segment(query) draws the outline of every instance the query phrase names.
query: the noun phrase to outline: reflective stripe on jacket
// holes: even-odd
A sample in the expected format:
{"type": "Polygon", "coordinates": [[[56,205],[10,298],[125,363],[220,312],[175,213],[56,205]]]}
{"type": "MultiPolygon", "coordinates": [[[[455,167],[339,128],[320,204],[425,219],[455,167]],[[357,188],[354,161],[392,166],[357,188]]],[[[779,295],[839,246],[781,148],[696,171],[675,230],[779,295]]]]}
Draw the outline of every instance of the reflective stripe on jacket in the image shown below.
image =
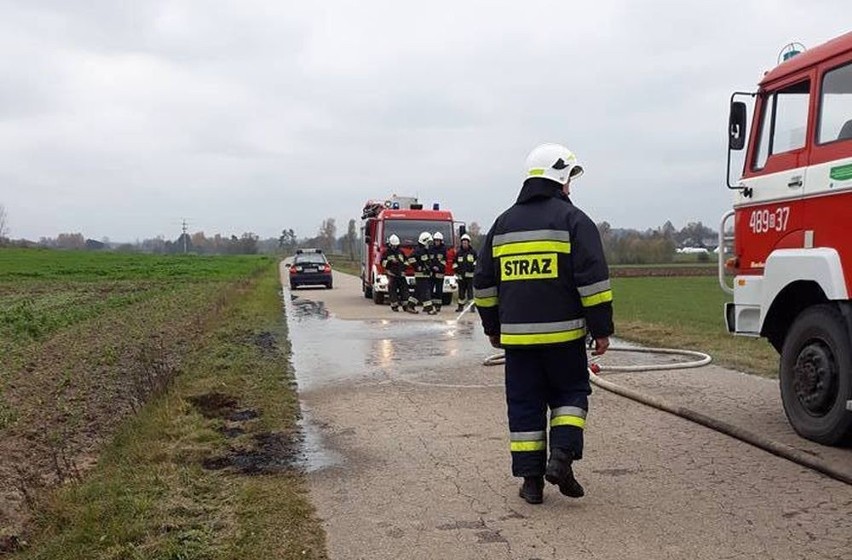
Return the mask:
{"type": "Polygon", "coordinates": [[[463,277],[472,278],[474,273],[477,257],[477,252],[472,248],[470,247],[467,249],[460,248],[456,254],[453,264],[453,268],[458,276],[463,277]]]}
{"type": "Polygon", "coordinates": [[[394,276],[400,276],[404,275],[406,264],[406,258],[400,248],[388,246],[386,247],[381,256],[381,264],[388,274],[394,276]]]}
{"type": "Polygon", "coordinates": [[[594,223],[565,196],[553,181],[539,178],[526,180],[515,205],[498,217],[487,236],[478,259],[474,279],[474,297],[487,335],[500,334],[501,343],[509,347],[524,347],[559,344],[583,339],[587,330],[596,338],[613,334],[612,311],[612,295],[607,266],[599,233],[594,223]]]}
{"type": "Polygon", "coordinates": [[[432,258],[428,249],[422,245],[418,245],[410,255],[407,263],[414,268],[416,278],[431,277],[431,260],[432,258]]]}
{"type": "Polygon", "coordinates": [[[443,244],[439,246],[434,245],[428,249],[431,256],[432,261],[431,265],[433,269],[432,274],[439,278],[443,278],[445,274],[447,262],[447,247],[443,244]]]}

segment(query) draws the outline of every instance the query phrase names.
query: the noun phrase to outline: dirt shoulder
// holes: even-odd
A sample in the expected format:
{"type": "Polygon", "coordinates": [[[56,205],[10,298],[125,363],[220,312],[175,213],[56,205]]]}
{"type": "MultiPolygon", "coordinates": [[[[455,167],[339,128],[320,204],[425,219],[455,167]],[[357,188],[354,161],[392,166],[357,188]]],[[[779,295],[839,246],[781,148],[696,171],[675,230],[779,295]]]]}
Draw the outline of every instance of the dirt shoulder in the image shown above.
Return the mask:
{"type": "Polygon", "coordinates": [[[170,386],[118,425],[111,440],[98,449],[97,463],[89,471],[73,477],[57,491],[39,494],[33,506],[37,521],[15,558],[91,559],[124,558],[325,558],[324,536],[306,496],[306,488],[300,460],[301,438],[299,405],[292,382],[286,326],[282,323],[279,279],[276,268],[269,270],[223,301],[215,317],[206,322],[193,345],[183,351],[180,373],[170,386]]]}
{"type": "MultiPolygon", "coordinates": [[[[312,311],[290,323],[302,401],[332,460],[309,475],[311,498],[324,522],[331,558],[551,558],[797,558],[808,556],[843,558],[852,546],[852,488],[713,431],[600,390],[594,391],[587,433],[587,456],[577,467],[578,478],[587,486],[587,498],[571,501],[547,487],[543,506],[529,506],[517,497],[517,481],[510,476],[502,369],[482,367],[482,358],[491,352],[471,317],[454,326],[437,321],[428,324],[397,322],[389,310],[366,301],[336,278],[334,291],[298,291],[294,303],[307,300],[312,311]]],[[[711,376],[677,378],[658,380],[685,393],[699,391],[711,376]]],[[[754,378],[759,398],[767,380],[754,378]]]]}

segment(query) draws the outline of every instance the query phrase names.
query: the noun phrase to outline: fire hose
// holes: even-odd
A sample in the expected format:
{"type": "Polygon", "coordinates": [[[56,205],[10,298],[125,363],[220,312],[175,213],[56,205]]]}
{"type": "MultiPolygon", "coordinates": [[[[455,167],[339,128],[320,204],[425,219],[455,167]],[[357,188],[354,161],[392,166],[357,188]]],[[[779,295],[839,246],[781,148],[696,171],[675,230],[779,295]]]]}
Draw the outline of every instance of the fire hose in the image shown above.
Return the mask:
{"type": "MultiPolygon", "coordinates": [[[[814,470],[839,481],[852,485],[852,473],[841,470],[822,459],[787,444],[775,441],[749,430],[685,407],[672,404],[657,396],[647,394],[619,385],[597,375],[601,372],[644,372],[696,368],[710,364],[711,357],[705,353],[687,350],[664,348],[645,348],[626,346],[614,346],[609,348],[607,352],[624,352],[687,356],[693,361],[663,364],[635,365],[620,366],[600,364],[599,357],[591,356],[589,368],[591,383],[603,389],[634,401],[680,417],[739,440],[800,465],[814,470]]],[[[501,353],[490,356],[482,363],[486,366],[497,366],[505,363],[505,355],[501,353]]]]}

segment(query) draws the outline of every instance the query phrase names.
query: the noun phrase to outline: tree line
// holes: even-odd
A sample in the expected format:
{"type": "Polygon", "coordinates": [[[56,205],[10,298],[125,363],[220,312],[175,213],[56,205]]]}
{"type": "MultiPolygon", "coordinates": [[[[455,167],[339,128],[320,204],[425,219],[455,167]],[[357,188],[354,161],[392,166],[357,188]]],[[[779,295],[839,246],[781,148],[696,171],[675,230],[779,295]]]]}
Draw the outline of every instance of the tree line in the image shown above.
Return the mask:
{"type": "MultiPolygon", "coordinates": [[[[362,240],[356,219],[349,219],[345,233],[339,236],[335,218],[324,218],[313,236],[299,237],[292,228],[285,228],[279,237],[262,239],[252,231],[239,235],[206,234],[202,231],[182,234],[173,239],[159,236],[130,243],[113,243],[107,238],[93,240],[78,232],[62,233],[55,237],[41,237],[38,242],[9,239],[9,222],[5,208],[0,204],[0,245],[27,247],[42,247],[58,249],[131,251],[162,254],[192,253],[197,254],[269,254],[278,253],[291,254],[301,247],[319,248],[328,253],[344,255],[354,260],[359,257],[362,240]]],[[[680,229],[675,228],[669,220],[661,226],[644,230],[614,228],[606,221],[597,225],[609,264],[640,264],[669,263],[674,260],[678,249],[688,247],[715,250],[717,241],[717,232],[699,222],[690,222],[680,229]]],[[[476,221],[466,226],[473,247],[480,249],[486,233],[476,221]]],[[[698,260],[710,260],[709,253],[699,253],[698,260]]]]}

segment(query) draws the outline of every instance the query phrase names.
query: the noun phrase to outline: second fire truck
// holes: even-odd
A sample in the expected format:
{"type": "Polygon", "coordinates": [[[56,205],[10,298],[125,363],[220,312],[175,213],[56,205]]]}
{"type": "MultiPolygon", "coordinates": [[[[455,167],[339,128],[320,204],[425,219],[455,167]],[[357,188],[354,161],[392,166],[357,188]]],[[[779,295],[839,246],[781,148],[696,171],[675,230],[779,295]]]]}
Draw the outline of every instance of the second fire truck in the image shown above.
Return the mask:
{"type": "Polygon", "coordinates": [[[780,388],[784,409],[792,426],[803,437],[826,444],[838,444],[852,437],[852,238],[852,32],[802,53],[790,50],[782,63],[764,76],[755,92],[733,94],[729,122],[729,151],[745,150],[745,162],[741,180],[728,186],[734,190],[734,209],[722,218],[720,237],[733,220],[733,255],[725,264],[734,275],[732,287],[727,284],[720,256],[720,281],[733,296],[725,311],[728,330],[738,335],[766,337],[780,354],[780,388]],[[753,102],[753,122],[747,127],[748,103],[753,102]]]}

